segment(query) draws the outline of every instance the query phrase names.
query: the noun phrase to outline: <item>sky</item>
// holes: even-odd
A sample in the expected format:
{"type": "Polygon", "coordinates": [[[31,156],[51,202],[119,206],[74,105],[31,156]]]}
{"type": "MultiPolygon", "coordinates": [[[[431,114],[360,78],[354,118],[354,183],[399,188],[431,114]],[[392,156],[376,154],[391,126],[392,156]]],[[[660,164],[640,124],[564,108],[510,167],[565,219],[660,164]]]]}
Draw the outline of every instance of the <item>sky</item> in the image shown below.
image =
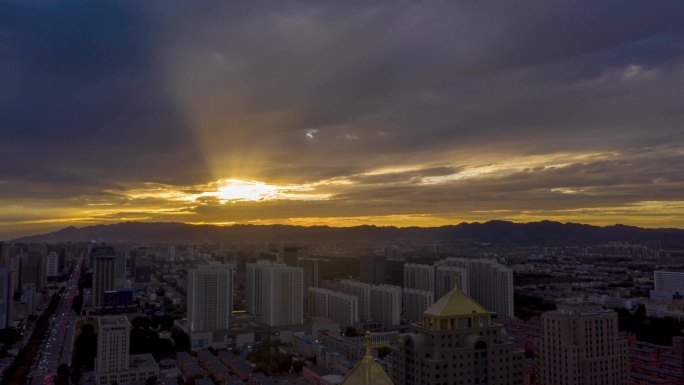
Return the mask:
{"type": "Polygon", "coordinates": [[[358,225],[434,226],[497,219],[524,222],[544,219],[605,225],[620,223],[649,227],[684,227],[684,1],[341,1],[60,1],[8,0],[0,2],[0,239],[76,226],[125,221],[174,221],[222,224],[245,223],[347,226],[358,225]]]}

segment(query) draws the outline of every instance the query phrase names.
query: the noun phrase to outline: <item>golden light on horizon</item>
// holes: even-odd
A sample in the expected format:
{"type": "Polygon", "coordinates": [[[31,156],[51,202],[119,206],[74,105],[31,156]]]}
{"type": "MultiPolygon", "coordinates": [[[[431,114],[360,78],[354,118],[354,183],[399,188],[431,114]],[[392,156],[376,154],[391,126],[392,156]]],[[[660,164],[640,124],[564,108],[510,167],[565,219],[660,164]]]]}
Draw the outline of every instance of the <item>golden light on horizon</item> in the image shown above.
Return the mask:
{"type": "MultiPolygon", "coordinates": [[[[548,220],[604,225],[624,223],[646,227],[684,227],[682,220],[684,204],[681,200],[656,199],[614,202],[601,199],[606,192],[592,183],[584,184],[570,178],[585,167],[590,176],[598,170],[587,165],[595,164],[612,164],[626,156],[616,152],[567,152],[542,155],[517,156],[506,159],[471,159],[464,165],[447,161],[436,163],[407,163],[390,167],[380,167],[349,173],[307,180],[298,175],[290,178],[285,173],[271,179],[254,170],[253,177],[242,177],[250,168],[242,167],[240,172],[224,171],[222,177],[193,184],[146,182],[124,184],[105,190],[99,195],[85,195],[47,206],[42,202],[15,202],[0,208],[0,217],[10,218],[3,223],[0,219],[0,230],[8,234],[20,228],[48,231],[62,226],[115,223],[123,221],[164,222],[168,221],[220,225],[245,224],[264,225],[273,224],[344,227],[367,225],[408,227],[413,226],[429,227],[466,222],[483,222],[494,219],[521,222],[548,220]],[[513,189],[523,198],[505,205],[497,194],[498,187],[513,189]],[[40,207],[40,215],[27,215],[29,208],[40,207]],[[476,189],[492,190],[482,196],[471,194],[476,189]],[[534,199],[545,206],[536,207],[528,203],[534,199]],[[459,191],[463,194],[449,195],[445,191],[459,191]],[[531,178],[536,178],[540,183],[530,184],[531,178]],[[550,199],[560,204],[549,205],[550,199]],[[24,219],[12,222],[12,217],[24,219]]],[[[666,178],[653,178],[653,185],[666,186],[672,182],[666,178]]]]}

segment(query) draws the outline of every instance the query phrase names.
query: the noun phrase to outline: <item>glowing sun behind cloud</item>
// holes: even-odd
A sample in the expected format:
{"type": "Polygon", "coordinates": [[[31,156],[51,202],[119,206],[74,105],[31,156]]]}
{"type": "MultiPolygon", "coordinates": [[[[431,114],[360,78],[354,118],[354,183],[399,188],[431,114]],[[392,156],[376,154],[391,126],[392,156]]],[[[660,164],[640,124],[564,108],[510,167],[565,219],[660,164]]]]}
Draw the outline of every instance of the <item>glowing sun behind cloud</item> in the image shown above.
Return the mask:
{"type": "Polygon", "coordinates": [[[193,200],[202,197],[214,197],[223,202],[254,201],[271,200],[277,198],[281,187],[260,182],[254,181],[245,181],[236,179],[218,180],[216,190],[202,193],[192,197],[193,200]]]}
{"type": "Polygon", "coordinates": [[[258,182],[251,182],[239,180],[228,180],[227,183],[220,187],[217,192],[218,197],[222,200],[231,201],[247,200],[254,201],[273,199],[277,196],[278,191],[278,187],[258,182]]]}
{"type": "Polygon", "coordinates": [[[222,203],[228,203],[284,199],[295,200],[318,200],[330,198],[328,194],[320,194],[308,193],[314,188],[306,185],[289,185],[283,186],[268,184],[257,181],[249,181],[237,179],[221,179],[211,184],[204,193],[187,196],[187,200],[193,201],[205,197],[215,198],[222,203]]]}

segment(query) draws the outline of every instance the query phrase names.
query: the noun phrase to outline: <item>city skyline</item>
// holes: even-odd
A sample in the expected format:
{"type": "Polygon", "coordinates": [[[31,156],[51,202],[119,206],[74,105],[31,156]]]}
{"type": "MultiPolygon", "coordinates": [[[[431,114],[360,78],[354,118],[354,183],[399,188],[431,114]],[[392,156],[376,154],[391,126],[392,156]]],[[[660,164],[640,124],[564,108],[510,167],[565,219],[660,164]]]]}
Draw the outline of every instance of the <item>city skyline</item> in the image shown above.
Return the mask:
{"type": "Polygon", "coordinates": [[[237,226],[255,232],[226,236],[228,228],[159,223],[94,226],[89,234],[73,228],[63,232],[77,237],[59,240],[55,234],[0,243],[0,325],[5,354],[0,357],[0,382],[54,385],[81,384],[174,384],[194,381],[198,385],[272,385],[276,383],[327,385],[482,383],[506,385],[604,384],[629,385],[680,385],[684,374],[684,316],[683,283],[684,231],[639,229],[631,227],[601,228],[553,223],[517,224],[500,222],[433,229],[396,229],[366,227],[350,229],[237,226]],[[196,241],[183,235],[189,228],[201,235],[196,241]],[[285,230],[284,234],[263,231],[270,228],[285,230]],[[154,239],[156,233],[171,237],[154,239]]]}
{"type": "Polygon", "coordinates": [[[430,226],[492,220],[527,222],[545,219],[603,225],[619,223],[647,227],[684,228],[684,129],[680,95],[684,85],[684,57],[682,50],[684,3],[669,1],[657,3],[545,4],[408,2],[396,4],[290,2],[172,3],[166,2],[38,3],[8,1],[0,6],[0,240],[67,227],[135,221],[353,226],[357,225],[430,226]]]}

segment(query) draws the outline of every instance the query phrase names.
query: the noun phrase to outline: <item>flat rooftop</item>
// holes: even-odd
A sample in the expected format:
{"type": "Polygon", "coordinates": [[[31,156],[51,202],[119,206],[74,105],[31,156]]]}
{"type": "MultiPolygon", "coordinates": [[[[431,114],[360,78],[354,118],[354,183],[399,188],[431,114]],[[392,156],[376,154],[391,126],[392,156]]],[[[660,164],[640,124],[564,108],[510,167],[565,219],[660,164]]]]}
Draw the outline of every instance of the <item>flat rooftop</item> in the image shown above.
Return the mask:
{"type": "Polygon", "coordinates": [[[107,326],[129,326],[128,318],[124,315],[113,315],[111,316],[101,316],[97,318],[99,323],[100,327],[107,326]]]}
{"type": "Polygon", "coordinates": [[[158,365],[152,354],[148,353],[142,354],[130,355],[129,360],[129,370],[141,371],[142,370],[158,370],[158,365]]]}

